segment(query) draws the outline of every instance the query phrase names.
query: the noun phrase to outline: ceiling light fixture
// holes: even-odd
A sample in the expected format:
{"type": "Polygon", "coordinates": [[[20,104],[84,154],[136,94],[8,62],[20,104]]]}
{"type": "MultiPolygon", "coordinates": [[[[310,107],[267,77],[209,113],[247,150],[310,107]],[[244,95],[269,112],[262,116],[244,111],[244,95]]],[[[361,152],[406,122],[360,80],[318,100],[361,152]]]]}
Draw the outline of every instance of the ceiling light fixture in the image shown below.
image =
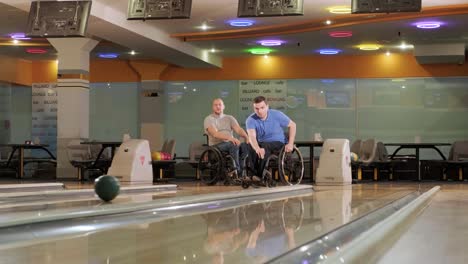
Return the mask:
{"type": "Polygon", "coordinates": [[[386,56],[390,56],[391,54],[388,50],[385,54],[386,56]]]}
{"type": "Polygon", "coordinates": [[[233,26],[234,27],[248,27],[254,25],[255,22],[252,20],[248,20],[242,19],[244,20],[232,20],[228,21],[229,25],[233,26]]]}
{"type": "Polygon", "coordinates": [[[199,27],[199,28],[203,30],[207,30],[209,28],[205,23],[203,24],[199,27]]]}
{"type": "Polygon", "coordinates": [[[279,46],[283,44],[285,42],[281,40],[261,40],[256,43],[258,43],[262,45],[263,46],[279,46]]]}
{"type": "Polygon", "coordinates": [[[332,32],[329,32],[329,35],[330,37],[339,38],[351,37],[353,35],[351,31],[336,31],[332,32]]]}
{"type": "Polygon", "coordinates": [[[119,55],[115,53],[102,53],[98,54],[98,56],[99,58],[112,59],[118,58],[119,55]]]}
{"type": "Polygon", "coordinates": [[[414,47],[413,45],[409,45],[403,42],[402,43],[399,47],[398,45],[399,48],[404,50],[406,49],[410,49],[414,47]]]}
{"type": "Polygon", "coordinates": [[[260,55],[265,55],[269,54],[272,50],[271,49],[259,48],[253,48],[248,50],[251,54],[260,55]]]}
{"type": "Polygon", "coordinates": [[[335,6],[327,8],[330,13],[337,14],[350,14],[351,12],[351,7],[347,6],[335,6]]]}
{"type": "Polygon", "coordinates": [[[419,22],[414,24],[417,28],[424,29],[432,29],[439,28],[442,24],[441,22],[433,21],[429,21],[425,22],[419,22]]]}
{"type": "Polygon", "coordinates": [[[210,52],[215,53],[216,51],[216,49],[212,48],[210,51],[210,52]]]}
{"type": "Polygon", "coordinates": [[[341,50],[335,49],[321,49],[316,52],[318,52],[323,55],[335,55],[341,52],[341,50]]]}
{"type": "Polygon", "coordinates": [[[331,20],[327,20],[326,19],[325,24],[328,25],[332,24],[332,21],[331,20]]]}
{"type": "Polygon", "coordinates": [[[47,53],[47,50],[38,48],[30,48],[26,49],[26,52],[32,54],[43,54],[47,53]]]}
{"type": "Polygon", "coordinates": [[[361,50],[367,51],[371,51],[380,49],[381,46],[380,46],[376,44],[363,44],[358,46],[358,48],[361,50]]]}
{"type": "Polygon", "coordinates": [[[12,33],[8,35],[13,39],[20,40],[28,40],[32,38],[26,37],[25,33],[12,33]]]}
{"type": "Polygon", "coordinates": [[[130,55],[135,55],[136,53],[136,52],[132,50],[130,53],[130,55]]]}

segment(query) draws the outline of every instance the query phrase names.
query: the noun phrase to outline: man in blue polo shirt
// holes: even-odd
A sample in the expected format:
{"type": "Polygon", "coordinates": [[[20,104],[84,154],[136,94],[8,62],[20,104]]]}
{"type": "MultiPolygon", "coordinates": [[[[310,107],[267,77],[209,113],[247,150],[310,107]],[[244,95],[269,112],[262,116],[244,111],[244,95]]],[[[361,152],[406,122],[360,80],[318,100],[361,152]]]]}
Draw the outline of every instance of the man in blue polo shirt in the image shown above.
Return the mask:
{"type": "Polygon", "coordinates": [[[279,151],[285,145],[285,152],[292,152],[294,145],[294,141],[296,133],[296,124],[290,118],[280,111],[269,108],[268,104],[264,96],[259,96],[254,99],[253,103],[254,113],[249,116],[246,121],[247,134],[249,135],[250,147],[249,157],[252,165],[258,164],[258,160],[260,157],[261,162],[258,173],[261,177],[267,159],[272,152],[279,151]],[[283,130],[288,127],[288,139],[287,139],[283,130]]]}

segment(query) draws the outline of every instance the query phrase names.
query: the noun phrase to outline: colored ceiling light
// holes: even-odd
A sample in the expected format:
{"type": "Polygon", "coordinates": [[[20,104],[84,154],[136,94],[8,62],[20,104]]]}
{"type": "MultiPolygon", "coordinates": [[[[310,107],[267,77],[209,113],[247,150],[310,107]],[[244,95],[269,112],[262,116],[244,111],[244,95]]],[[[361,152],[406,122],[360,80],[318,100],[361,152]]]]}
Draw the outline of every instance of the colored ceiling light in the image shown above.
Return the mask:
{"type": "Polygon", "coordinates": [[[235,27],[248,27],[253,25],[254,23],[254,21],[250,20],[231,20],[227,22],[232,26],[235,27]]]}
{"type": "Polygon", "coordinates": [[[269,54],[272,50],[271,49],[259,48],[253,48],[248,50],[251,54],[260,55],[265,55],[269,54]]]}
{"type": "Polygon", "coordinates": [[[331,37],[340,38],[351,37],[353,35],[351,31],[336,31],[332,32],[329,32],[329,36],[331,37]]]}
{"type": "Polygon", "coordinates": [[[429,21],[425,22],[419,22],[414,24],[417,28],[424,29],[432,29],[439,28],[442,24],[441,22],[433,21],[429,21]]]}
{"type": "Polygon", "coordinates": [[[319,53],[323,55],[335,55],[341,52],[341,50],[335,49],[322,49],[318,50],[319,53]]]}
{"type": "Polygon", "coordinates": [[[332,6],[334,7],[327,8],[330,13],[337,14],[350,14],[351,12],[351,8],[348,6],[332,6]]]}
{"type": "Polygon", "coordinates": [[[31,39],[31,38],[26,37],[25,33],[12,33],[9,35],[12,39],[19,40],[27,40],[31,39]]]}
{"type": "Polygon", "coordinates": [[[279,46],[283,44],[285,42],[281,40],[261,40],[257,42],[263,46],[279,46]]]}
{"type": "Polygon", "coordinates": [[[358,46],[358,48],[361,50],[367,51],[371,51],[380,49],[380,46],[376,44],[363,44],[358,46]]]}
{"type": "Polygon", "coordinates": [[[42,54],[47,53],[47,50],[38,48],[30,48],[26,49],[26,52],[32,54],[42,54]]]}
{"type": "Polygon", "coordinates": [[[101,58],[110,59],[114,59],[118,57],[118,54],[114,53],[101,53],[97,55],[99,56],[97,57],[101,58]]]}

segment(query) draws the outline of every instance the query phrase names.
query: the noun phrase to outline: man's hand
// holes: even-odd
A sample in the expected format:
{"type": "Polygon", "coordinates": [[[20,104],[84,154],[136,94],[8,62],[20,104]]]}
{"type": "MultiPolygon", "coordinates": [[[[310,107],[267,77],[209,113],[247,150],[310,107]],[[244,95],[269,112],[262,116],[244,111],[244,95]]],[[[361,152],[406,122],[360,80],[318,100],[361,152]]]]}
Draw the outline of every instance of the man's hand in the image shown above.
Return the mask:
{"type": "Polygon", "coordinates": [[[258,156],[262,159],[264,159],[265,155],[265,149],[263,148],[259,148],[256,152],[258,156]]]}
{"type": "Polygon", "coordinates": [[[293,142],[291,142],[285,145],[285,151],[288,152],[292,152],[293,148],[294,150],[294,146],[293,142]]]}
{"type": "Polygon", "coordinates": [[[231,139],[229,141],[233,143],[234,145],[239,146],[241,142],[236,138],[235,137],[231,137],[231,139]]]}

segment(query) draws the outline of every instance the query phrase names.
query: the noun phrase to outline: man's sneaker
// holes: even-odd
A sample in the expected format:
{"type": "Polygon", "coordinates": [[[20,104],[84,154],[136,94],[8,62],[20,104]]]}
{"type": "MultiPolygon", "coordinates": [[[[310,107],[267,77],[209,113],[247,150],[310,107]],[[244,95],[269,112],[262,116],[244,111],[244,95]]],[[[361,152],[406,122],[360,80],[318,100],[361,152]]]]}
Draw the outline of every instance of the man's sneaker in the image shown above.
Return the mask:
{"type": "Polygon", "coordinates": [[[257,176],[253,175],[255,176],[252,176],[252,181],[259,182],[261,181],[261,178],[257,176]]]}

